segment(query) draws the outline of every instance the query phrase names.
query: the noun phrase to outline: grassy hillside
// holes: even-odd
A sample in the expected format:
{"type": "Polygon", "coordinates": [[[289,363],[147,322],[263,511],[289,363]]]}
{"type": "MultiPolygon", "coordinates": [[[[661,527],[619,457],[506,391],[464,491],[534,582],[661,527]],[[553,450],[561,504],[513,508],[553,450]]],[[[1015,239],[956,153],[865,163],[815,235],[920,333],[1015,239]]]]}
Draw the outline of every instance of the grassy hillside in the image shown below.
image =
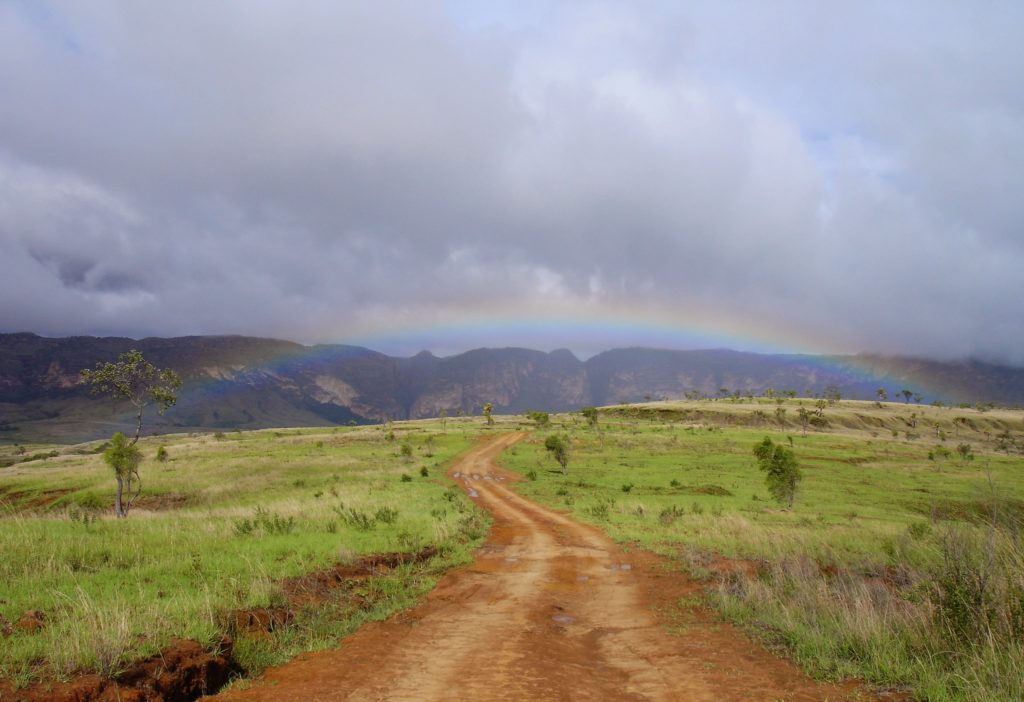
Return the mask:
{"type": "MultiPolygon", "coordinates": [[[[88,671],[111,674],[141,656],[159,651],[175,637],[191,638],[213,647],[224,633],[236,635],[235,656],[250,674],[301,651],[328,646],[367,619],[385,617],[431,587],[440,571],[463,560],[486,529],[486,518],[443,478],[444,464],[473,443],[477,435],[450,419],[445,432],[435,423],[409,423],[392,428],[315,429],[167,436],[140,442],[146,460],[141,470],[145,490],[126,521],[111,518],[113,478],[92,445],[56,448],[57,457],[43,457],[0,469],[0,627],[14,623],[30,611],[43,612],[45,626],[29,633],[16,625],[0,649],[0,676],[22,683],[88,671]],[[296,604],[288,580],[370,553],[395,552],[432,554],[436,556],[296,604]],[[287,622],[271,633],[238,631],[240,612],[287,622]],[[165,446],[170,459],[161,464],[153,459],[159,446],[165,446]]],[[[46,454],[52,447],[30,446],[26,455],[46,454]]]]}
{"type": "Polygon", "coordinates": [[[798,409],[818,410],[813,401],[791,399],[780,403],[750,404],[726,402],[659,403],[604,408],[595,429],[578,416],[561,417],[506,453],[504,464],[530,478],[520,486],[525,494],[599,526],[620,541],[635,543],[676,559],[685,569],[714,583],[716,605],[770,643],[784,648],[809,670],[832,678],[862,677],[883,685],[910,683],[919,695],[930,700],[1015,700],[1024,697],[1024,551],[1020,539],[1024,518],[1024,412],[955,410],[846,401],[822,408],[820,427],[803,433],[798,409]],[[784,509],[771,500],[752,450],[766,435],[794,451],[804,474],[793,510],[784,509]],[[570,461],[565,476],[544,447],[544,438],[562,431],[570,438],[570,461]],[[971,447],[966,458],[955,449],[962,444],[971,447]]]}

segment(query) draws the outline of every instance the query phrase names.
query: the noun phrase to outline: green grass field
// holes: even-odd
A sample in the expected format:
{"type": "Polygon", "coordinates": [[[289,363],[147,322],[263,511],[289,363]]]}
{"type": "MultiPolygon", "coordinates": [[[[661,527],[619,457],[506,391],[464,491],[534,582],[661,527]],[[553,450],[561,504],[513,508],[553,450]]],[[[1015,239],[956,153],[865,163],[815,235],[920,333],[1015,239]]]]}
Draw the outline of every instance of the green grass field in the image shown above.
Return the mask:
{"type": "Polygon", "coordinates": [[[810,671],[829,678],[861,677],[883,685],[908,685],[928,700],[1015,700],[1024,697],[1024,560],[1020,537],[1024,521],[1024,459],[1012,448],[1024,433],[1022,412],[984,412],[847,401],[821,410],[828,426],[804,433],[796,411],[814,402],[789,400],[782,404],[724,402],[662,403],[603,410],[596,430],[579,417],[560,417],[505,454],[504,465],[531,478],[519,485],[524,494],[604,529],[616,539],[668,555],[694,575],[717,579],[713,601],[723,612],[769,642],[784,649],[810,671]],[[804,472],[796,503],[789,511],[771,501],[751,450],[765,435],[793,449],[804,472]],[[544,437],[561,431],[570,436],[571,454],[566,476],[544,448],[544,437]],[[723,567],[719,556],[748,561],[746,568],[723,567]],[[955,447],[969,444],[972,458],[962,458],[955,447]]]}
{"type": "Polygon", "coordinates": [[[328,646],[366,620],[383,617],[409,604],[430,588],[442,570],[465,560],[486,529],[486,517],[448,485],[443,473],[447,461],[470,446],[478,434],[449,421],[446,433],[430,422],[395,425],[391,440],[382,427],[273,431],[157,437],[142,440],[144,492],[125,521],[112,518],[113,475],[91,445],[57,449],[61,455],[0,468],[0,614],[9,624],[31,609],[46,614],[46,627],[33,634],[15,629],[0,648],[0,675],[21,684],[88,671],[111,674],[138,657],[158,651],[176,636],[213,644],[225,630],[224,612],[282,605],[281,579],[298,576],[362,554],[440,547],[440,555],[425,564],[403,566],[380,578],[371,578],[359,593],[357,608],[347,600],[320,603],[297,612],[295,624],[272,636],[241,636],[236,644],[236,658],[251,674],[302,651],[328,646]],[[152,458],[160,445],[166,446],[170,459],[162,464],[152,458]]]}
{"type": "Polygon", "coordinates": [[[985,702],[1024,698],[1024,457],[1024,412],[935,408],[891,403],[843,402],[821,408],[817,427],[805,422],[814,400],[656,403],[602,409],[596,429],[580,415],[556,415],[547,428],[522,418],[501,417],[493,428],[476,419],[398,423],[392,427],[326,428],[145,438],[144,492],[126,521],[112,518],[113,478],[94,445],[0,447],[0,497],[0,616],[12,623],[30,609],[46,613],[46,626],[32,634],[15,629],[0,648],[0,675],[21,684],[88,671],[110,674],[180,636],[212,645],[229,629],[225,612],[292,606],[296,620],[270,635],[236,634],[236,656],[250,675],[301,651],[327,647],[364,622],[409,606],[450,566],[467,560],[485,532],[487,518],[442,476],[446,464],[485,434],[533,427],[531,436],[505,453],[503,464],[527,477],[516,489],[603,529],[622,543],[659,552],[708,584],[708,603],[817,675],[830,678],[860,677],[884,686],[908,685],[922,700],[985,702]],[[289,605],[284,581],[364,554],[415,550],[435,545],[440,555],[423,564],[405,565],[324,602],[289,605]],[[766,435],[794,451],[804,474],[793,510],[772,502],[751,450],[766,435]],[[552,433],[568,436],[571,454],[566,475],[543,447],[552,433]],[[164,464],[153,459],[162,444],[170,455],[164,464]]]}

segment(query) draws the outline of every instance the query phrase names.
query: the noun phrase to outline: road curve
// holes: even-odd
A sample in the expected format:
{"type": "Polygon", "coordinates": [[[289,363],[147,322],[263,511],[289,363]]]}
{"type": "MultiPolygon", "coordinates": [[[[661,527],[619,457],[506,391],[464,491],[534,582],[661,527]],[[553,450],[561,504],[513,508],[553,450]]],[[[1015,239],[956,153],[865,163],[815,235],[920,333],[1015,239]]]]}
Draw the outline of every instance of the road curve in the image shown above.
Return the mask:
{"type": "Polygon", "coordinates": [[[227,692],[217,700],[310,700],[685,700],[689,702],[754,700],[800,702],[865,699],[865,691],[815,683],[790,664],[772,656],[731,628],[704,615],[672,622],[678,632],[670,635],[665,627],[675,586],[686,577],[668,573],[653,557],[623,551],[599,531],[525,499],[508,487],[516,476],[495,466],[494,458],[525,434],[503,434],[469,451],[449,470],[449,476],[494,517],[494,526],[472,564],[447,574],[421,604],[384,622],[369,624],[344,640],[338,649],[310,654],[272,670],[247,689],[227,692]]]}

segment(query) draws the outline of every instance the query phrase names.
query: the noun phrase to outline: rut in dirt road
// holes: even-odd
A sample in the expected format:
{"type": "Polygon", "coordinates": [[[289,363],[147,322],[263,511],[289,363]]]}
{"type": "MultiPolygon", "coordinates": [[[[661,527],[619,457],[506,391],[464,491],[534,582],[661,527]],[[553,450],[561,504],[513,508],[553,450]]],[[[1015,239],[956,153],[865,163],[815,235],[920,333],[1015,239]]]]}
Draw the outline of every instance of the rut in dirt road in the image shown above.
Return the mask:
{"type": "Polygon", "coordinates": [[[508,433],[468,452],[448,473],[475,501],[494,516],[494,528],[472,564],[447,574],[422,604],[385,622],[370,624],[343,641],[339,649],[311,654],[273,670],[247,690],[235,690],[220,696],[227,700],[726,700],[805,701],[865,699],[865,692],[851,685],[841,688],[815,683],[787,662],[775,658],[731,628],[702,615],[674,624],[683,630],[670,636],[658,617],[682,591],[695,589],[681,574],[668,574],[654,557],[625,552],[598,531],[520,497],[508,485],[516,477],[493,464],[500,452],[525,435],[508,433]]]}

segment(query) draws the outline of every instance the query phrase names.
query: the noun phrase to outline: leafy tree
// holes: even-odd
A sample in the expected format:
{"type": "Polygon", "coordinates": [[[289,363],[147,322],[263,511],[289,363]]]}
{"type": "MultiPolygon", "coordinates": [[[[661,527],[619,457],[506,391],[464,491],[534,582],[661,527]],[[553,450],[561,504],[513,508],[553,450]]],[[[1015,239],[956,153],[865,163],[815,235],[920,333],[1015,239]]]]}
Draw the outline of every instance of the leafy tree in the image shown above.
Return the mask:
{"type": "Polygon", "coordinates": [[[569,460],[569,447],[567,437],[556,435],[549,435],[546,439],[544,444],[545,448],[561,466],[563,474],[567,474],[567,468],[569,460]]]}
{"type": "Polygon", "coordinates": [[[442,432],[446,430],[447,416],[447,409],[441,409],[438,415],[440,420],[442,432]]]}
{"type": "Polygon", "coordinates": [[[599,415],[596,407],[591,406],[589,407],[585,407],[580,410],[580,414],[587,420],[588,424],[591,428],[596,428],[598,424],[599,415]]]}
{"type": "Polygon", "coordinates": [[[765,437],[763,441],[755,446],[753,451],[759,463],[760,469],[766,473],[766,484],[769,492],[779,504],[792,508],[795,498],[798,484],[802,479],[802,474],[800,470],[793,450],[782,445],[773,443],[769,437],[765,437]]]}
{"type": "Polygon", "coordinates": [[[961,462],[965,464],[968,460],[973,460],[974,456],[972,448],[968,443],[960,443],[956,449],[961,458],[961,462]]]}
{"type": "Polygon", "coordinates": [[[539,429],[547,426],[550,424],[550,416],[548,412],[538,411],[532,411],[527,412],[527,417],[534,422],[539,429]]]}
{"type": "Polygon", "coordinates": [[[151,403],[156,404],[160,415],[174,405],[177,399],[176,393],[181,386],[181,380],[177,373],[169,369],[159,369],[145,359],[140,351],[131,350],[120,355],[117,362],[98,363],[94,370],[85,369],[81,371],[81,381],[91,385],[91,393],[110,395],[118,399],[127,400],[136,410],[136,429],[131,442],[133,446],[138,441],[143,424],[143,411],[151,403]]]}
{"type": "Polygon", "coordinates": [[[807,427],[811,417],[811,412],[801,405],[797,410],[803,434],[806,435],[807,427]]]}
{"type": "Polygon", "coordinates": [[[883,402],[888,400],[888,394],[886,388],[880,388],[875,392],[879,402],[883,402]]]}
{"type": "Polygon", "coordinates": [[[141,492],[141,480],[138,473],[138,467],[141,461],[141,453],[134,441],[130,441],[122,432],[116,432],[111,439],[108,447],[103,454],[104,461],[114,470],[117,486],[115,501],[115,512],[118,518],[127,517],[130,508],[141,492]],[[127,502],[123,499],[126,489],[128,497],[127,502]]]}
{"type": "Polygon", "coordinates": [[[902,389],[899,394],[904,397],[905,403],[909,404],[910,399],[914,396],[914,391],[907,389],[902,389]]]}
{"type": "Polygon", "coordinates": [[[142,431],[144,409],[151,404],[156,404],[160,415],[176,403],[178,390],[181,386],[181,379],[175,371],[168,369],[159,369],[145,359],[140,351],[131,350],[120,355],[117,362],[98,363],[94,370],[85,369],[81,371],[81,381],[91,385],[91,393],[110,395],[117,399],[127,400],[136,410],[136,426],[134,435],[130,440],[119,431],[112,438],[110,447],[104,454],[104,459],[114,470],[117,483],[115,513],[120,518],[126,517],[131,505],[141,492],[141,482],[138,472],[141,455],[136,446],[142,431]],[[124,489],[128,490],[129,498],[126,504],[122,500],[124,489]],[[133,482],[136,490],[132,495],[133,482]]]}
{"type": "Polygon", "coordinates": [[[828,401],[828,404],[834,404],[842,399],[841,391],[838,386],[833,384],[825,387],[823,393],[823,398],[828,401]]]}
{"type": "Polygon", "coordinates": [[[493,407],[493,403],[485,403],[483,406],[483,414],[486,419],[487,425],[493,425],[494,421],[492,415],[493,407]]]}
{"type": "Polygon", "coordinates": [[[165,446],[160,446],[157,451],[155,456],[157,461],[163,463],[167,462],[169,455],[167,450],[165,446]]]}

